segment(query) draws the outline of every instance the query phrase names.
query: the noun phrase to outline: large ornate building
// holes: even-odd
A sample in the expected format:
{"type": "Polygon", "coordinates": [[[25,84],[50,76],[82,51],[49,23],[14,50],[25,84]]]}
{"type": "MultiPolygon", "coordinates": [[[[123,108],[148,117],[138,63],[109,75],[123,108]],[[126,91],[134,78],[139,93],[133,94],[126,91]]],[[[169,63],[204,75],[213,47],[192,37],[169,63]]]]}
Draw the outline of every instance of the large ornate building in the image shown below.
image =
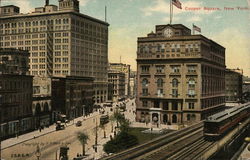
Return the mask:
{"type": "Polygon", "coordinates": [[[221,109],[225,104],[225,48],[217,43],[201,35],[191,35],[191,30],[182,24],[175,24],[171,25],[156,25],[156,31],[148,34],[147,37],[138,37],[137,62],[137,82],[138,86],[137,93],[137,97],[136,101],[137,105],[136,120],[142,122],[150,122],[153,124],[177,124],[190,123],[201,120],[221,109]]]}
{"type": "Polygon", "coordinates": [[[30,51],[30,74],[36,76],[36,75],[55,76],[83,76],[94,77],[95,81],[94,87],[95,89],[95,103],[105,102],[107,98],[108,82],[107,72],[108,62],[108,28],[109,24],[105,22],[80,13],[78,0],[59,0],[59,7],[55,5],[50,5],[48,0],[46,0],[45,6],[36,8],[34,12],[26,14],[19,13],[19,7],[12,5],[0,7],[0,47],[7,48],[12,47],[30,51]]]}

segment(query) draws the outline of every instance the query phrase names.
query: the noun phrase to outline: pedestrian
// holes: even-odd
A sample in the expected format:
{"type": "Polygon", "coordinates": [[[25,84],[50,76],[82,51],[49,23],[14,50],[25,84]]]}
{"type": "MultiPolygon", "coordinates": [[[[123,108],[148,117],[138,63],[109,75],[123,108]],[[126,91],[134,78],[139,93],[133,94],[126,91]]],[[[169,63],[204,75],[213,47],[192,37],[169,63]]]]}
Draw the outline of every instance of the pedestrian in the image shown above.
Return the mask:
{"type": "Polygon", "coordinates": [[[39,129],[40,133],[42,129],[40,125],[39,129]]]}

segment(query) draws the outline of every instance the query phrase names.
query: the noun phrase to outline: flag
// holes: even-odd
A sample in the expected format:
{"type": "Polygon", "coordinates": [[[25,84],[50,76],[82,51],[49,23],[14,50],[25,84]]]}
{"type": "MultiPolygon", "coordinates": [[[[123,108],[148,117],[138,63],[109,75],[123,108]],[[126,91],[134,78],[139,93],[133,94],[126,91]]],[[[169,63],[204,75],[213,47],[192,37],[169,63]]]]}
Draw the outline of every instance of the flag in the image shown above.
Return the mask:
{"type": "Polygon", "coordinates": [[[182,9],[182,6],[180,5],[182,5],[180,1],[178,0],[172,0],[172,4],[176,6],[177,8],[182,9]]]}
{"type": "Polygon", "coordinates": [[[200,32],[201,32],[201,28],[200,28],[195,25],[193,25],[193,30],[200,32]]]}

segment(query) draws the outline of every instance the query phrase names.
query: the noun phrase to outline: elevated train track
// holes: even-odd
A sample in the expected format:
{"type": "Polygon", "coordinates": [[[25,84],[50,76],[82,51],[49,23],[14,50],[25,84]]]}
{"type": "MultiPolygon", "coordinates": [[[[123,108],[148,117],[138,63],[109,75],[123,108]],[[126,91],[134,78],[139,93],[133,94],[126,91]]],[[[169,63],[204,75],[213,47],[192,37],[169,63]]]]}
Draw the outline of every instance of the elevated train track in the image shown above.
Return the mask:
{"type": "Polygon", "coordinates": [[[178,131],[172,132],[146,143],[122,152],[102,159],[103,160],[193,160],[208,159],[222,148],[233,140],[235,136],[239,135],[243,131],[247,128],[250,122],[250,103],[245,103],[247,104],[240,105],[239,108],[231,109],[222,113],[218,113],[204,121],[189,127],[178,131]],[[211,125],[207,125],[203,126],[204,122],[206,123],[210,123],[212,122],[217,124],[211,125]],[[226,129],[224,128],[227,126],[231,126],[226,129]],[[218,126],[216,128],[212,126],[218,126]],[[221,131],[223,128],[224,132],[221,131]]]}
{"type": "Polygon", "coordinates": [[[152,153],[153,154],[155,150],[158,150],[166,145],[172,144],[176,142],[176,141],[184,138],[190,135],[194,135],[195,132],[199,132],[201,135],[203,128],[203,122],[200,122],[190,127],[182,129],[178,131],[172,132],[165,135],[157,138],[144,144],[137,146],[114,155],[107,157],[102,158],[102,160],[125,160],[136,159],[146,154],[147,153],[152,153]]]}

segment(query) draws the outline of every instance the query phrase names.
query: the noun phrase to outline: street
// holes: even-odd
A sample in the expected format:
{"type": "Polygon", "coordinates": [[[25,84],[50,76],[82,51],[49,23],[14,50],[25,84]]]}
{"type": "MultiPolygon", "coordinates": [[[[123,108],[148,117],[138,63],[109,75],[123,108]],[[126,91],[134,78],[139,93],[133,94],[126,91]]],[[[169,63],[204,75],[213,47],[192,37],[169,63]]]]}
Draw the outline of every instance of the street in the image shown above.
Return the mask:
{"type": "MultiPolygon", "coordinates": [[[[98,128],[98,138],[97,153],[94,151],[93,146],[95,142],[95,134],[96,120],[99,127],[100,121],[100,117],[101,115],[98,110],[89,116],[85,117],[80,117],[74,120],[74,124],[75,123],[80,120],[82,121],[82,126],[78,127],[74,126],[73,121],[70,122],[64,130],[55,131],[55,127],[54,125],[41,131],[42,132],[36,131],[20,136],[17,138],[13,138],[6,140],[2,142],[2,158],[6,159],[19,160],[33,160],[38,158],[38,157],[42,160],[55,160],[59,158],[59,150],[61,146],[65,146],[69,147],[68,153],[69,159],[73,159],[78,154],[82,154],[82,146],[78,140],[77,141],[76,132],[80,131],[84,131],[90,137],[85,147],[86,149],[87,159],[97,159],[101,157],[104,153],[102,150],[102,145],[106,143],[110,139],[110,135],[114,136],[111,132],[111,122],[107,123],[105,128],[106,132],[107,138],[103,138],[104,136],[102,128],[98,128]],[[37,147],[41,151],[37,154],[37,147]]],[[[135,106],[134,100],[128,100],[126,104],[127,110],[125,113],[126,118],[130,119],[131,123],[135,121],[135,114],[133,113],[135,106]]],[[[107,112],[110,116],[113,112],[110,112],[110,107],[105,107],[105,115],[107,112]]],[[[119,102],[113,104],[113,111],[116,106],[119,102]]]]}

